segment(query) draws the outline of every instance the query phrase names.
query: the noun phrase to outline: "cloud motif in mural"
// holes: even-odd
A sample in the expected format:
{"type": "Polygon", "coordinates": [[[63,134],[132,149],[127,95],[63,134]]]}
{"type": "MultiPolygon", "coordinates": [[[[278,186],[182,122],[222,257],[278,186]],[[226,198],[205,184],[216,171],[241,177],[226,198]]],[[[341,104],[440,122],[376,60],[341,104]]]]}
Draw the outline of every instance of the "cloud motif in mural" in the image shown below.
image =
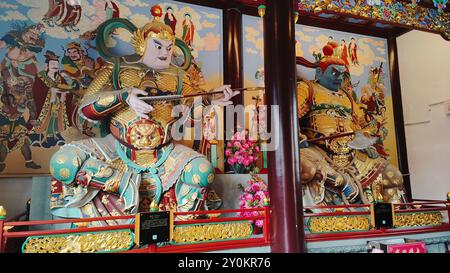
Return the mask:
{"type": "Polygon", "coordinates": [[[5,12],[7,14],[1,15],[0,16],[0,21],[26,21],[29,19],[21,13],[17,11],[13,10],[9,10],[5,12]]]}
{"type": "Polygon", "coordinates": [[[379,53],[384,55],[386,53],[386,49],[383,47],[377,47],[376,49],[379,53]]]}
{"type": "Polygon", "coordinates": [[[295,32],[296,38],[299,41],[307,42],[311,42],[313,37],[309,35],[306,35],[303,31],[299,30],[298,30],[295,32]]]}
{"type": "Polygon", "coordinates": [[[205,35],[202,40],[204,40],[204,44],[203,48],[197,50],[202,51],[214,51],[219,50],[220,46],[221,38],[219,34],[214,35],[216,34],[210,32],[205,35]]]}
{"type": "Polygon", "coordinates": [[[139,0],[124,0],[126,1],[122,1],[121,0],[122,4],[132,7],[138,6],[139,7],[148,7],[150,6],[149,3],[139,0]]]}
{"type": "Polygon", "coordinates": [[[252,48],[262,57],[263,57],[264,47],[264,42],[262,32],[253,27],[248,26],[244,28],[245,36],[246,41],[250,42],[256,48],[252,48]]]}
{"type": "MultiPolygon", "coordinates": [[[[30,0],[16,0],[17,3],[23,6],[28,7],[38,7],[42,5],[43,4],[41,3],[46,1],[30,0]]],[[[45,3],[46,8],[48,7],[48,3],[45,3]]]]}
{"type": "Polygon", "coordinates": [[[18,6],[13,4],[5,3],[0,2],[0,9],[17,9],[18,7],[18,6]]]}
{"type": "Polygon", "coordinates": [[[210,22],[206,20],[205,19],[202,23],[202,26],[205,28],[213,28],[217,25],[214,23],[210,22]]]}
{"type": "Polygon", "coordinates": [[[220,18],[221,17],[215,14],[204,12],[200,12],[204,15],[205,15],[206,18],[215,20],[219,20],[220,18]]]}
{"type": "Polygon", "coordinates": [[[296,41],[296,56],[303,57],[304,57],[305,54],[304,53],[302,43],[297,40],[296,41]]]}
{"type": "Polygon", "coordinates": [[[318,32],[318,30],[310,27],[302,27],[302,30],[305,32],[318,32]]]}
{"type": "Polygon", "coordinates": [[[245,50],[247,52],[251,54],[256,55],[258,54],[258,51],[252,48],[247,47],[245,50]]]}

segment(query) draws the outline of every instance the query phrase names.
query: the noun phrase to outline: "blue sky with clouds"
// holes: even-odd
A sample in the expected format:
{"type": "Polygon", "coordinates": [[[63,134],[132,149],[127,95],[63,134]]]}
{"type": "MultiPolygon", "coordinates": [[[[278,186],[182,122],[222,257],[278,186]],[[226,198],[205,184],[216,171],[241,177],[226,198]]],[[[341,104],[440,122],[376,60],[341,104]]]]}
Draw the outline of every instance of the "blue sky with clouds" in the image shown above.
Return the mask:
{"type": "MultiPolygon", "coordinates": [[[[223,83],[223,56],[222,11],[220,10],[172,1],[121,0],[115,2],[119,7],[121,17],[129,19],[138,27],[142,26],[151,19],[150,8],[155,4],[160,4],[164,11],[167,6],[171,6],[178,21],[176,31],[177,36],[181,38],[183,15],[188,11],[191,15],[195,26],[194,47],[193,54],[202,68],[208,87],[223,83]]],[[[61,57],[64,53],[62,47],[71,41],[80,41],[78,36],[86,31],[94,30],[107,17],[104,8],[105,0],[78,0],[82,7],[82,16],[77,27],[81,30],[68,32],[60,27],[46,27],[45,40],[45,47],[42,53],[37,54],[38,68],[43,70],[44,56],[45,50],[51,50],[61,57]]],[[[48,1],[40,0],[11,0],[0,2],[0,38],[11,29],[11,24],[15,22],[33,24],[41,22],[43,16],[48,10],[48,1]]],[[[118,31],[117,46],[127,49],[126,43],[130,35],[123,31],[118,31]]],[[[91,57],[98,57],[94,49],[88,51],[91,57]]],[[[6,49],[0,49],[0,58],[3,59],[6,49]]]]}

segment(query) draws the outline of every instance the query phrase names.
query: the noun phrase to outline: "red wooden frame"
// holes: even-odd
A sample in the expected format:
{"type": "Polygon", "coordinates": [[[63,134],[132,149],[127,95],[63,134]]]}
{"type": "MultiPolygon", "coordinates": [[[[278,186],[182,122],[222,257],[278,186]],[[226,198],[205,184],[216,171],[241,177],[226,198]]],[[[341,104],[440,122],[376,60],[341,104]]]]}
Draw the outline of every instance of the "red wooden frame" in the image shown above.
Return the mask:
{"type": "MultiPolygon", "coordinates": [[[[382,237],[405,235],[450,231],[450,201],[426,200],[413,200],[413,202],[407,203],[396,204],[395,207],[401,207],[394,211],[399,213],[418,212],[447,211],[448,218],[448,222],[438,226],[410,228],[392,229],[384,229],[364,231],[333,233],[311,234],[305,234],[306,241],[307,243],[316,242],[331,241],[355,239],[382,237]],[[421,208],[411,208],[415,205],[421,205],[421,208]]],[[[334,216],[357,215],[370,215],[369,211],[356,212],[350,211],[341,211],[339,212],[311,213],[304,213],[305,218],[315,216],[334,216]]],[[[341,205],[337,206],[313,206],[303,207],[306,209],[335,209],[339,208],[343,209],[350,208],[370,207],[370,205],[341,205]]]]}
{"type": "MultiPolygon", "coordinates": [[[[263,220],[263,233],[262,237],[218,242],[208,242],[195,244],[177,245],[171,245],[159,247],[155,245],[151,245],[141,248],[132,249],[124,252],[127,253],[174,253],[193,252],[214,251],[232,249],[269,246],[270,240],[270,233],[269,229],[270,225],[270,210],[269,207],[262,208],[224,210],[189,212],[174,212],[174,218],[178,215],[200,215],[249,212],[263,212],[262,215],[249,217],[229,217],[206,219],[201,219],[182,221],[174,221],[174,226],[180,225],[193,224],[242,221],[249,220],[263,220]]],[[[38,236],[77,233],[86,233],[100,231],[110,231],[124,229],[129,229],[134,230],[135,226],[134,224],[97,227],[83,227],[71,229],[48,230],[30,231],[5,231],[4,227],[51,225],[69,223],[80,223],[100,221],[113,220],[133,219],[135,216],[117,216],[76,219],[50,220],[40,221],[26,221],[6,222],[5,219],[0,219],[0,253],[4,252],[8,238],[25,238],[31,236],[38,236]]]]}

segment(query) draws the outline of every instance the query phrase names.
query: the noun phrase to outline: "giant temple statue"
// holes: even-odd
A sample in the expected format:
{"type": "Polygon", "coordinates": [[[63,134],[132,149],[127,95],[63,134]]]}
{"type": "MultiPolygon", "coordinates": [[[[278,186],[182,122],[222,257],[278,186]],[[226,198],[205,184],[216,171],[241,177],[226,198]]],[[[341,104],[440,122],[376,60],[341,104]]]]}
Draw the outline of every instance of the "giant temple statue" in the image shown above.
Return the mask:
{"type": "MultiPolygon", "coordinates": [[[[99,217],[132,214],[141,211],[171,210],[185,212],[204,209],[208,186],[214,181],[214,168],[204,156],[185,146],[174,143],[171,134],[171,128],[177,119],[172,116],[172,110],[178,102],[165,101],[149,104],[141,97],[197,94],[204,91],[199,89],[186,72],[190,62],[190,49],[180,40],[175,37],[172,29],[158,20],[163,10],[157,6],[151,9],[155,19],[139,29],[125,19],[111,19],[102,24],[97,31],[97,45],[101,54],[110,60],[103,66],[90,85],[79,109],[79,115],[90,122],[105,122],[110,133],[104,137],[92,138],[76,141],[65,145],[51,158],[52,190],[51,206],[53,215],[69,218],[99,217]],[[123,57],[115,57],[105,47],[105,39],[116,29],[122,27],[133,33],[132,43],[137,54],[123,57]],[[180,48],[185,56],[185,63],[180,67],[173,64],[172,58],[175,46],[180,48]]],[[[209,102],[214,105],[225,105],[231,103],[229,99],[238,93],[231,90],[229,86],[222,86],[213,91],[223,91],[223,96],[209,102]]],[[[189,108],[192,103],[192,98],[180,102],[189,108]]],[[[112,223],[101,222],[96,224],[104,225],[112,223]]]]}
{"type": "Polygon", "coordinates": [[[304,192],[304,205],[324,205],[367,204],[379,201],[397,203],[405,201],[402,174],[397,168],[380,156],[369,156],[368,150],[375,142],[371,136],[375,135],[377,126],[364,118],[365,113],[362,104],[357,102],[350,89],[351,83],[347,65],[341,58],[333,56],[333,47],[330,43],[323,48],[324,57],[315,63],[310,62],[303,58],[297,56],[297,63],[312,68],[316,69],[315,81],[301,80],[297,85],[298,116],[300,123],[300,131],[301,176],[304,192]]]}

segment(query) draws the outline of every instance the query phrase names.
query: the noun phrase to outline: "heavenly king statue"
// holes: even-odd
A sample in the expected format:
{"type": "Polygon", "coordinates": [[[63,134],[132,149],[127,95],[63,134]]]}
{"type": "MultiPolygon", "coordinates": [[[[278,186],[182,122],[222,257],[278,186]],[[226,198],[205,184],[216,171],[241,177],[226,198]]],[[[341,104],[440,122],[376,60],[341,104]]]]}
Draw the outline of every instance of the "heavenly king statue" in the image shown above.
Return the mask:
{"type": "Polygon", "coordinates": [[[324,57],[315,64],[297,56],[297,63],[312,68],[316,68],[316,81],[301,80],[297,86],[298,116],[300,123],[300,131],[301,176],[304,192],[304,203],[308,205],[333,205],[363,203],[368,204],[378,201],[382,201],[395,203],[404,202],[403,180],[400,171],[381,157],[372,158],[364,151],[374,143],[372,136],[376,129],[375,125],[366,121],[364,117],[364,111],[361,104],[357,103],[346,87],[350,84],[348,68],[343,60],[333,55],[333,45],[327,44],[323,49],[324,57]]]}
{"type": "MultiPolygon", "coordinates": [[[[106,21],[98,28],[97,45],[101,54],[110,60],[99,71],[85,94],[78,113],[86,119],[95,122],[104,122],[108,125],[109,133],[106,137],[85,139],[66,144],[51,158],[52,190],[51,206],[53,214],[60,217],[89,217],[132,214],[141,211],[171,210],[182,212],[193,211],[204,208],[208,186],[214,181],[214,169],[208,160],[202,155],[185,146],[174,143],[171,136],[171,127],[176,120],[171,113],[177,102],[165,101],[149,104],[144,101],[141,96],[187,95],[206,91],[199,90],[185,71],[187,66],[179,67],[172,64],[173,49],[178,46],[185,55],[186,63],[190,63],[190,50],[183,42],[175,37],[171,28],[158,20],[162,13],[161,7],[157,6],[151,9],[155,20],[138,29],[126,19],[117,18],[106,21]],[[123,57],[114,57],[105,47],[104,39],[108,38],[110,33],[121,26],[133,33],[132,44],[137,54],[123,57]]],[[[224,96],[210,102],[215,105],[230,105],[230,98],[239,93],[231,91],[230,86],[221,86],[214,91],[223,91],[224,96]]],[[[180,102],[188,106],[193,102],[186,99],[180,102]]],[[[98,223],[101,225],[112,224],[108,223],[98,223]]]]}

